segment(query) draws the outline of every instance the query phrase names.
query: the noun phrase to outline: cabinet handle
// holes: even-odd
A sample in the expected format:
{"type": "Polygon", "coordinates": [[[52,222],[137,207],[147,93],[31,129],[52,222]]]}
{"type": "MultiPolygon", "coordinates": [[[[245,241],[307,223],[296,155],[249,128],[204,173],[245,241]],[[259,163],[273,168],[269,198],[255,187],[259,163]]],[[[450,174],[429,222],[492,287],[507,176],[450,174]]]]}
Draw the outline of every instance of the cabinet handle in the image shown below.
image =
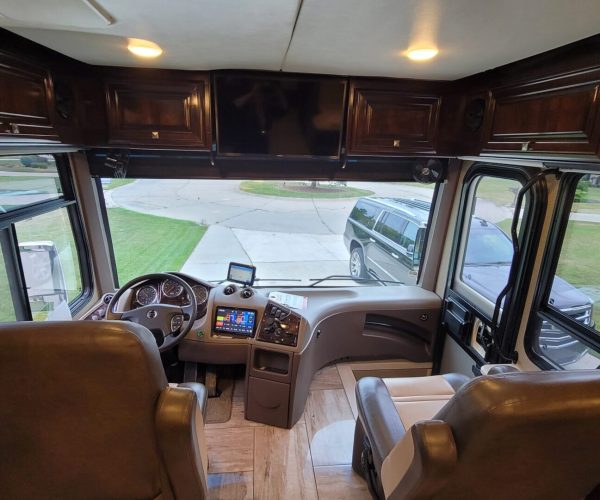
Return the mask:
{"type": "Polygon", "coordinates": [[[527,142],[522,143],[521,147],[521,151],[526,152],[531,150],[532,149],[532,145],[531,141],[527,141],[527,142]]]}
{"type": "Polygon", "coordinates": [[[161,138],[159,136],[159,132],[157,131],[152,131],[151,134],[152,139],[157,139],[161,138]]]}
{"type": "Polygon", "coordinates": [[[393,141],[393,147],[395,148],[399,148],[400,146],[400,140],[396,139],[394,140],[393,141]]]}
{"type": "Polygon", "coordinates": [[[14,134],[18,134],[20,133],[19,128],[20,127],[16,124],[12,123],[10,125],[10,132],[14,134]]]}

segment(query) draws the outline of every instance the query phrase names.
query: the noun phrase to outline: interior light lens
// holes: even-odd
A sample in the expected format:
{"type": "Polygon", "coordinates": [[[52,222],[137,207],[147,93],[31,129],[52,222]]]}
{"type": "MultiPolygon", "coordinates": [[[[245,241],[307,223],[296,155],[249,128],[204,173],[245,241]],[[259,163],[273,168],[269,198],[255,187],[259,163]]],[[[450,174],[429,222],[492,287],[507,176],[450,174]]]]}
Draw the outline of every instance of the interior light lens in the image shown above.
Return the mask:
{"type": "Polygon", "coordinates": [[[153,42],[147,40],[132,38],[128,38],[128,50],[135,55],[139,57],[146,58],[153,58],[157,57],[161,55],[163,51],[159,45],[153,42]]]}
{"type": "Polygon", "coordinates": [[[406,54],[408,58],[414,61],[424,61],[429,60],[435,57],[439,53],[438,49],[434,48],[424,48],[420,49],[414,49],[408,50],[406,54]]]}

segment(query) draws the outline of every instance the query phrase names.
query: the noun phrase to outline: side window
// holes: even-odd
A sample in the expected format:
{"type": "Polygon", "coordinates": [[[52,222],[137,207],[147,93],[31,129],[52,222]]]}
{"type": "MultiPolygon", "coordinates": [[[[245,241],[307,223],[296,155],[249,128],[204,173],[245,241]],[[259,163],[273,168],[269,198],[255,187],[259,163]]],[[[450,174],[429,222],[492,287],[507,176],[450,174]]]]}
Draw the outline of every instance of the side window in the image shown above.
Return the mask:
{"type": "Polygon", "coordinates": [[[407,250],[410,249],[414,252],[418,229],[417,225],[413,223],[409,222],[406,226],[401,236],[400,245],[407,250]]]}
{"type": "Polygon", "coordinates": [[[70,317],[71,310],[89,289],[89,270],[82,265],[86,260],[80,255],[86,251],[80,233],[77,207],[69,180],[66,163],[58,164],[53,155],[25,155],[0,158],[0,234],[2,241],[2,267],[0,271],[0,321],[63,319],[70,317]]]}
{"type": "Polygon", "coordinates": [[[401,244],[402,234],[408,222],[403,218],[395,214],[389,213],[379,232],[386,237],[395,243],[401,244]]]}
{"type": "Polygon", "coordinates": [[[457,284],[457,291],[478,303],[484,303],[483,308],[489,310],[489,303],[495,303],[500,293],[507,283],[514,252],[510,229],[514,214],[516,197],[522,185],[516,180],[483,175],[472,180],[468,199],[470,206],[468,218],[465,222],[461,240],[456,280],[457,284]]]}
{"type": "Polygon", "coordinates": [[[11,285],[7,272],[6,265],[3,253],[0,253],[0,322],[4,322],[15,321],[17,318],[12,298],[11,285]]]}
{"type": "Polygon", "coordinates": [[[369,203],[363,201],[359,201],[354,208],[351,213],[350,218],[362,224],[370,229],[373,227],[378,216],[381,212],[381,209],[369,203]]]}
{"type": "Polygon", "coordinates": [[[571,207],[562,243],[553,253],[557,261],[555,271],[548,282],[550,289],[546,291],[541,308],[538,325],[534,337],[534,352],[555,366],[570,369],[600,368],[600,351],[591,347],[600,344],[600,266],[595,251],[600,240],[600,188],[585,177],[579,179],[575,187],[574,201],[571,207]]]}
{"type": "Polygon", "coordinates": [[[50,313],[69,303],[82,294],[82,288],[79,257],[68,214],[64,207],[32,218],[15,223],[20,257],[31,311],[34,320],[47,319],[50,313]]]}

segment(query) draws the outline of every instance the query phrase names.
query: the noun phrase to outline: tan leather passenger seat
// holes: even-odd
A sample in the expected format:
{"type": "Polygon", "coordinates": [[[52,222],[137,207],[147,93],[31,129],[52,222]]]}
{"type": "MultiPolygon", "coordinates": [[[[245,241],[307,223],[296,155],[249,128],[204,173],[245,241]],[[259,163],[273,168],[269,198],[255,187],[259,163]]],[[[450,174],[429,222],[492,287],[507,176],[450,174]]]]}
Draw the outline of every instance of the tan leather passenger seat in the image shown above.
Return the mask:
{"type": "Polygon", "coordinates": [[[395,379],[363,378],[357,383],[356,390],[359,415],[356,426],[352,467],[368,481],[373,497],[391,499],[455,499],[470,498],[493,499],[580,499],[586,497],[600,482],[600,373],[595,371],[509,373],[478,377],[470,381],[461,374],[419,378],[395,379]]]}
{"type": "Polygon", "coordinates": [[[0,325],[0,376],[5,388],[0,406],[0,496],[4,499],[89,499],[93,498],[204,499],[207,491],[207,460],[203,425],[206,390],[201,384],[183,384],[177,388],[168,386],[154,337],[142,326],[125,322],[73,321],[69,322],[39,323],[27,322],[0,325]]]}
{"type": "Polygon", "coordinates": [[[467,376],[459,374],[447,374],[436,376],[397,378],[386,378],[382,379],[390,395],[405,430],[417,421],[430,418],[446,404],[456,391],[470,380],[467,376]]]}

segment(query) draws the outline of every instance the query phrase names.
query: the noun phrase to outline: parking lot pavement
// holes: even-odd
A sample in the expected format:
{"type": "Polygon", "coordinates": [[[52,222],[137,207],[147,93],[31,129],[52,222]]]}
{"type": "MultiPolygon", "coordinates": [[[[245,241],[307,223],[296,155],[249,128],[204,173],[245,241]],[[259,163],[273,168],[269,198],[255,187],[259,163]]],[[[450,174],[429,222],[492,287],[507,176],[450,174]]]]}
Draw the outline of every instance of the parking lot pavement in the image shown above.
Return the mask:
{"type": "Polygon", "coordinates": [[[347,274],[349,256],[340,235],[281,233],[269,231],[255,231],[229,228],[219,225],[211,225],[182,268],[182,272],[208,280],[223,280],[226,276],[229,261],[254,264],[257,268],[257,277],[264,281],[276,278],[296,279],[301,281],[289,282],[290,285],[309,284],[310,280],[334,274],[347,274]]]}

